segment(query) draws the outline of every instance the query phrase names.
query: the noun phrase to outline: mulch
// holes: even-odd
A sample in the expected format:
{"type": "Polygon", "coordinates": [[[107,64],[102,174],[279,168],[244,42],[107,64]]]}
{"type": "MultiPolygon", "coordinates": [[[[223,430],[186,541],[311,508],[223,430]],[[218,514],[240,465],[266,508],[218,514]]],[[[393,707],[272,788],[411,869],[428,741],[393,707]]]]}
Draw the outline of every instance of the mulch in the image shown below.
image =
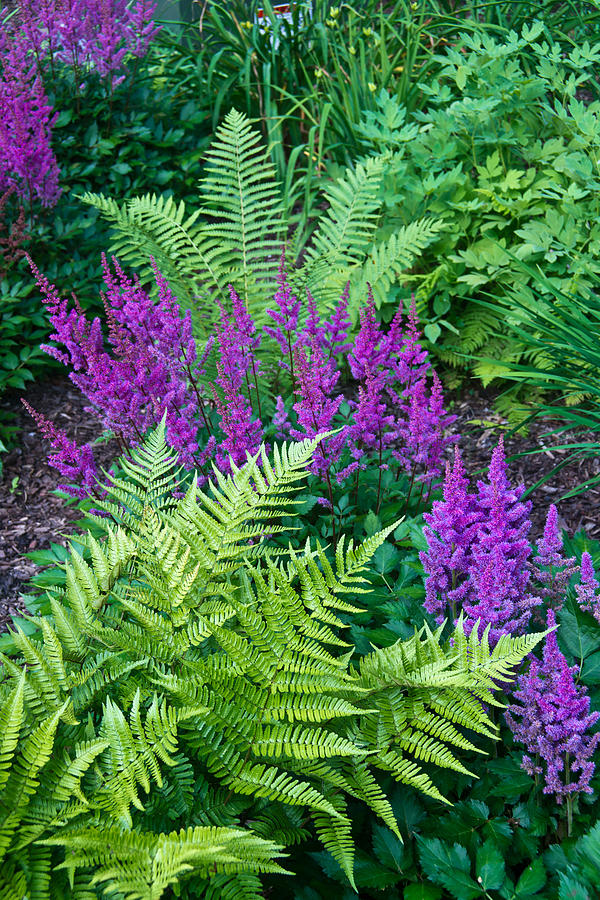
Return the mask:
{"type": "MultiPolygon", "coordinates": [[[[3,480],[0,484],[0,632],[10,623],[11,616],[26,611],[20,595],[27,590],[27,583],[39,568],[23,554],[49,547],[51,542],[66,545],[68,536],[80,515],[76,508],[65,506],[64,500],[54,494],[60,475],[46,463],[48,447],[20,402],[20,394],[14,393],[2,397],[2,406],[17,413],[16,423],[20,430],[20,444],[5,455],[3,480]]],[[[467,471],[472,475],[487,468],[492,450],[501,434],[505,432],[506,450],[512,456],[539,448],[544,452],[517,458],[509,464],[512,480],[529,486],[551,471],[568,454],[557,446],[577,439],[573,433],[545,436],[554,424],[547,421],[535,421],[527,432],[510,435],[507,423],[494,410],[492,393],[474,389],[446,397],[458,419],[454,427],[461,435],[460,447],[467,471]]],[[[560,525],[572,534],[583,529],[590,538],[600,538],[600,520],[594,513],[599,490],[594,488],[579,496],[558,502],[558,498],[581,482],[600,473],[600,458],[593,457],[566,466],[532,494],[532,540],[542,533],[546,512],[550,503],[557,502],[560,525]]],[[[32,385],[24,395],[32,407],[51,420],[80,444],[98,438],[99,428],[85,411],[86,400],[65,376],[58,375],[32,385]]],[[[107,468],[117,445],[110,443],[100,447],[96,458],[107,468]]]]}

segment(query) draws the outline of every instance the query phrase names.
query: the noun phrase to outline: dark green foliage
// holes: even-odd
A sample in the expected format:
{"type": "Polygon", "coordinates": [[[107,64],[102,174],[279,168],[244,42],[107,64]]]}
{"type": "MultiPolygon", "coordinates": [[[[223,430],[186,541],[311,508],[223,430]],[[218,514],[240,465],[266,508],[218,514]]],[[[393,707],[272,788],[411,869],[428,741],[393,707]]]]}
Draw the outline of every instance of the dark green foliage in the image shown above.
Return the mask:
{"type": "MultiPolygon", "coordinates": [[[[269,547],[264,533],[281,534],[280,516],[292,508],[316,441],[276,449],[272,465],[264,453],[228,478],[218,475],[208,495],[192,484],[180,500],[171,496],[179,481],[161,429],[137,450],[100,505],[109,516],[98,521],[105,540],[86,537],[85,557],[73,548],[65,566],[65,588],[51,599],[51,615],[40,620],[33,636],[16,629],[17,658],[3,655],[1,772],[4,779],[0,833],[7,883],[41,898],[66,895],[62,871],[78,872],[79,884],[96,896],[95,885],[142,900],[157,898],[182,878],[183,897],[216,890],[200,879],[218,875],[224,887],[236,872],[276,873],[280,845],[294,846],[313,835],[354,884],[354,836],[348,801],[364,804],[382,823],[377,838],[386,861],[401,854],[399,823],[381,782],[389,779],[443,803],[431,768],[446,772],[445,782],[470,774],[465,764],[475,751],[474,734],[495,737],[496,729],[484,708],[497,705],[493,692],[540,637],[503,638],[493,651],[473,633],[467,640],[460,624],[447,641],[424,625],[407,638],[356,656],[345,637],[349,621],[369,594],[368,563],[395,525],[357,545],[340,541],[333,560],[320,545],[269,547]]],[[[248,897],[260,897],[260,881],[244,876],[234,887],[248,897]]]]}

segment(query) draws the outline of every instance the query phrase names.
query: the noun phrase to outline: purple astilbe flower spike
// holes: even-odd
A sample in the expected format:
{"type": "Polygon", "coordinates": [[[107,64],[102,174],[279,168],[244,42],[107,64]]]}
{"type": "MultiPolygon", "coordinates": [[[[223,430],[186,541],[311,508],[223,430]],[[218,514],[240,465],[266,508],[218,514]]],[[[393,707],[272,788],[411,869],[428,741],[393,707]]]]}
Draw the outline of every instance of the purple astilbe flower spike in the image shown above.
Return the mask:
{"type": "Polygon", "coordinates": [[[537,557],[533,560],[532,571],[532,577],[541,586],[537,588],[537,593],[544,598],[546,604],[557,610],[561,608],[564,602],[569,581],[578,568],[575,564],[575,557],[565,557],[562,552],[563,546],[563,539],[558,527],[558,512],[556,507],[553,503],[548,510],[543,536],[537,542],[537,557]]]}
{"type": "Polygon", "coordinates": [[[294,344],[293,350],[300,346],[310,346],[317,344],[322,347],[327,347],[326,326],[322,324],[320,316],[318,312],[315,299],[307,288],[307,301],[308,313],[303,327],[299,332],[294,344]]]}
{"type": "Polygon", "coordinates": [[[456,419],[455,415],[446,414],[441,383],[436,373],[432,370],[432,383],[429,396],[427,380],[423,378],[413,386],[410,392],[408,408],[398,423],[395,434],[396,439],[400,441],[400,448],[392,452],[394,456],[407,473],[415,475],[418,481],[428,483],[441,474],[442,468],[442,461],[446,448],[457,442],[458,436],[446,435],[446,431],[456,419]],[[418,469],[420,474],[416,475],[418,469]]]}
{"type": "MultiPolygon", "coordinates": [[[[600,733],[590,734],[590,730],[600,716],[599,712],[590,712],[590,699],[584,686],[576,684],[574,678],[578,671],[577,666],[569,667],[565,658],[558,648],[556,633],[552,632],[546,637],[542,663],[532,659],[528,672],[518,678],[517,687],[514,696],[518,703],[511,704],[505,716],[516,740],[525,745],[528,754],[523,756],[523,768],[531,774],[544,774],[543,793],[554,795],[558,805],[575,793],[592,793],[591,782],[595,767],[592,757],[600,741],[600,733]]],[[[556,625],[554,610],[548,610],[547,622],[549,628],[556,625]]]]}
{"type": "Polygon", "coordinates": [[[153,0],[138,0],[133,5],[126,0],[35,0],[20,0],[18,21],[29,44],[34,50],[38,60],[48,60],[53,78],[59,62],[72,68],[79,82],[93,71],[108,79],[112,91],[125,77],[125,61],[129,54],[139,57],[146,53],[149,45],[160,29],[153,20],[157,5],[153,0]]]}
{"type": "Polygon", "coordinates": [[[348,281],[333,313],[331,317],[325,324],[326,333],[325,340],[325,345],[329,352],[329,359],[340,354],[346,354],[352,348],[352,344],[348,339],[351,329],[351,322],[347,312],[349,296],[350,282],[348,281]]]}
{"type": "Polygon", "coordinates": [[[91,495],[99,496],[98,481],[98,472],[91,445],[87,444],[80,446],[74,441],[70,439],[49,420],[31,407],[26,400],[21,401],[34,420],[41,434],[49,441],[52,448],[52,453],[48,459],[49,464],[58,470],[61,475],[69,479],[71,483],[58,485],[60,489],[66,493],[78,499],[84,499],[91,495]]]}
{"type": "Polygon", "coordinates": [[[223,401],[213,387],[213,396],[220,418],[220,427],[225,437],[216,447],[215,458],[217,467],[226,475],[231,469],[230,459],[239,467],[247,461],[247,453],[254,454],[258,451],[263,438],[262,426],[259,419],[254,419],[251,405],[238,387],[234,385],[221,364],[217,362],[218,382],[223,393],[223,401]]]}
{"type": "Polygon", "coordinates": [[[432,512],[423,514],[427,525],[422,529],[429,548],[419,554],[426,576],[426,590],[425,609],[440,622],[450,614],[455,621],[470,585],[468,581],[472,555],[472,548],[481,520],[481,512],[474,498],[468,491],[469,483],[464,472],[460,452],[456,448],[453,467],[447,462],[442,501],[433,501],[432,512]]]}
{"type": "Polygon", "coordinates": [[[358,380],[364,380],[369,373],[374,374],[379,366],[388,361],[388,349],[385,344],[384,336],[376,317],[374,297],[370,285],[368,291],[368,300],[366,306],[360,310],[360,327],[355,339],[352,351],[348,357],[351,373],[358,380]]]}
{"type": "Polygon", "coordinates": [[[527,629],[533,608],[540,604],[541,598],[529,592],[530,569],[529,560],[532,551],[527,538],[531,525],[529,517],[532,502],[524,503],[520,500],[524,487],[513,488],[508,479],[503,441],[502,437],[493,452],[488,475],[488,484],[479,480],[477,501],[481,515],[481,523],[472,552],[470,574],[470,589],[466,595],[463,608],[471,620],[480,619],[483,625],[490,623],[494,626],[494,639],[501,633],[521,634],[527,629]],[[488,591],[488,583],[483,581],[483,573],[487,571],[492,560],[497,560],[500,555],[502,559],[502,579],[495,581],[496,596],[488,591]],[[497,609],[507,610],[509,602],[513,604],[511,612],[503,623],[497,609]]]}
{"type": "Polygon", "coordinates": [[[70,378],[87,397],[106,428],[132,443],[139,442],[147,430],[160,422],[166,410],[167,438],[179,454],[180,463],[188,468],[193,467],[197,444],[198,398],[189,385],[189,369],[196,356],[189,315],[182,320],[179,307],[160,273],[156,273],[160,302],[155,305],[136,279],[129,279],[113,258],[114,274],[103,256],[104,276],[107,288],[104,295],[112,354],[105,349],[99,319],[88,322],[80,308],[70,309],[67,301],[61,300],[53,286],[32,266],[47,306],[54,331],[50,338],[61,343],[66,351],[48,350],[64,363],[73,367],[70,378]]]}
{"type": "Polygon", "coordinates": [[[298,326],[298,319],[302,304],[292,292],[287,279],[285,256],[285,251],[282,252],[277,278],[278,288],[273,297],[275,306],[266,310],[267,314],[276,323],[276,327],[272,326],[264,326],[264,332],[278,342],[282,353],[289,361],[279,361],[281,366],[288,369],[293,369],[293,346],[295,342],[295,333],[298,326]]]}
{"type": "Polygon", "coordinates": [[[11,20],[0,32],[0,56],[2,60],[0,79],[0,193],[14,186],[20,198],[26,202],[31,213],[36,202],[47,208],[55,205],[60,195],[58,164],[51,148],[51,130],[57,116],[48,103],[40,75],[29,52],[31,45],[11,20]]]}
{"type": "MultiPolygon", "coordinates": [[[[320,346],[316,343],[309,348],[299,347],[294,352],[294,360],[297,382],[296,392],[298,399],[294,406],[299,427],[290,429],[290,435],[296,440],[304,440],[332,430],[334,418],[343,399],[343,394],[332,395],[340,374],[331,363],[327,361],[320,346]]],[[[329,478],[331,470],[339,459],[346,440],[346,428],[320,443],[311,465],[311,471],[320,477],[329,478]]]]}
{"type": "Polygon", "coordinates": [[[282,397],[279,394],[276,399],[276,410],[272,420],[276,428],[276,437],[284,441],[289,435],[291,425],[285,405],[282,397]]]}
{"type": "Polygon", "coordinates": [[[600,622],[600,595],[598,591],[600,585],[595,576],[595,571],[591,555],[586,550],[582,555],[580,577],[580,584],[576,585],[575,589],[578,602],[581,609],[591,613],[598,622],[600,622]]]}

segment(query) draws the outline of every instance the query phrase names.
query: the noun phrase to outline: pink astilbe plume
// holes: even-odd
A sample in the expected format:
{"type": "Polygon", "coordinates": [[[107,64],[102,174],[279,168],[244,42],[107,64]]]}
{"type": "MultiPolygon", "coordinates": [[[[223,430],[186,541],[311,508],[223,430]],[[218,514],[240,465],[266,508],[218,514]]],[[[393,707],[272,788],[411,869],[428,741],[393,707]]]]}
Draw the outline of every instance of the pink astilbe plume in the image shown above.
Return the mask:
{"type": "Polygon", "coordinates": [[[595,571],[591,555],[586,550],[582,555],[580,575],[580,583],[575,588],[578,603],[581,609],[591,613],[598,622],[600,622],[600,595],[599,591],[600,585],[595,576],[595,571]]]}
{"type": "MultiPolygon", "coordinates": [[[[547,636],[543,652],[543,662],[532,659],[528,672],[519,677],[514,695],[518,703],[513,703],[505,714],[506,720],[516,740],[525,745],[528,754],[523,756],[523,768],[531,775],[544,775],[544,794],[553,794],[558,805],[571,795],[579,793],[592,793],[591,781],[595,768],[593,755],[600,741],[600,733],[590,733],[600,714],[590,711],[590,699],[584,686],[576,684],[574,678],[578,671],[577,666],[569,667],[557,644],[556,631],[547,636]]],[[[556,625],[554,611],[549,609],[546,622],[549,628],[556,625]]]]}
{"type": "MultiPolygon", "coordinates": [[[[315,342],[310,348],[302,347],[297,348],[294,353],[294,362],[297,380],[297,401],[294,406],[297,415],[298,427],[290,429],[290,436],[297,440],[304,440],[332,430],[335,416],[343,399],[342,394],[334,395],[334,391],[339,375],[332,363],[327,361],[319,344],[315,342]]],[[[339,459],[345,443],[345,428],[321,443],[311,463],[312,473],[326,478],[339,459]]]]}
{"type": "Polygon", "coordinates": [[[409,400],[403,416],[399,418],[394,437],[400,441],[400,449],[393,451],[394,456],[409,475],[418,470],[417,480],[428,484],[441,474],[446,449],[458,441],[458,435],[446,435],[447,430],[456,420],[456,416],[445,413],[443,391],[437,372],[432,371],[432,382],[430,390],[426,378],[422,378],[404,392],[409,400]]]}
{"type": "Polygon", "coordinates": [[[264,332],[278,343],[283,357],[279,364],[285,368],[292,368],[293,350],[300,311],[302,306],[301,302],[292,292],[289,284],[286,270],[285,251],[282,252],[277,278],[278,287],[273,298],[274,306],[266,310],[268,316],[275,322],[275,326],[264,326],[264,332]]]}
{"type": "Polygon", "coordinates": [[[530,583],[532,550],[527,538],[531,525],[529,515],[531,504],[522,502],[523,487],[513,488],[508,478],[502,438],[492,455],[487,482],[478,481],[476,494],[470,492],[457,452],[453,470],[447,469],[443,501],[434,501],[432,514],[425,514],[426,525],[424,532],[429,549],[419,554],[426,573],[426,609],[441,622],[450,612],[454,621],[462,611],[465,616],[465,628],[467,633],[479,619],[481,631],[490,625],[490,643],[495,644],[502,633],[522,634],[529,624],[533,609],[541,603],[541,599],[532,589],[530,583]]]}
{"type": "Polygon", "coordinates": [[[139,442],[148,429],[158,424],[166,412],[167,437],[185,467],[192,468],[197,445],[198,398],[189,385],[189,373],[196,356],[189,311],[182,319],[178,304],[156,267],[155,274],[160,301],[155,305],[136,279],[128,278],[113,257],[114,274],[103,255],[104,276],[107,288],[104,298],[112,353],[105,349],[99,318],[89,322],[79,307],[70,308],[68,302],[61,299],[52,285],[32,266],[54,329],[51,338],[63,345],[64,350],[47,348],[57,359],[73,368],[70,378],[87,397],[106,428],[133,444],[139,442]]]}
{"type": "Polygon", "coordinates": [[[129,55],[139,57],[144,55],[160,28],[153,21],[157,6],[155,0],[138,0],[133,5],[125,0],[26,0],[20,0],[17,22],[29,45],[33,49],[39,66],[47,63],[54,79],[58,63],[72,67],[79,81],[93,71],[103,78],[108,78],[113,90],[125,77],[126,60],[129,55]]]}

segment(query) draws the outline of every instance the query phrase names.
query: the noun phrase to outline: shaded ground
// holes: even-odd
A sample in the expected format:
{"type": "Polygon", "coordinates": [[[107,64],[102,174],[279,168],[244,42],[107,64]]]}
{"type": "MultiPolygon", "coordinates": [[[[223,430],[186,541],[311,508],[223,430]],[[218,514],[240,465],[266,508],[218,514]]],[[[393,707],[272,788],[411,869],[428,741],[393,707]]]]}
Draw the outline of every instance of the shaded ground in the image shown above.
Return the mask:
{"type": "MultiPolygon", "coordinates": [[[[2,405],[15,411],[18,417],[16,424],[21,428],[21,443],[4,457],[4,472],[0,487],[0,631],[4,630],[11,615],[24,610],[19,596],[29,580],[39,569],[33,562],[22,555],[30,551],[48,548],[51,542],[66,544],[66,540],[61,535],[73,532],[73,523],[81,517],[76,508],[64,506],[64,500],[53,493],[61,479],[59,473],[47,464],[48,445],[39,434],[33,421],[20,402],[20,393],[4,397],[2,405]]],[[[98,428],[84,411],[85,401],[81,394],[66,377],[57,376],[42,382],[33,384],[24,395],[33,408],[51,420],[71,438],[82,444],[98,437],[98,428]]],[[[103,464],[110,461],[111,449],[107,444],[96,456],[103,464]]]]}
{"type": "MultiPolygon", "coordinates": [[[[23,610],[20,594],[39,567],[22,555],[30,551],[49,547],[50,543],[67,543],[63,536],[73,530],[73,524],[79,517],[76,509],[64,506],[63,500],[52,493],[61,477],[46,462],[47,446],[38,434],[30,417],[21,406],[18,394],[4,398],[4,405],[18,412],[18,426],[22,429],[22,443],[4,458],[4,478],[0,485],[0,632],[12,615],[23,610]]],[[[488,466],[491,452],[507,424],[493,411],[492,396],[474,390],[454,399],[454,413],[459,416],[455,428],[463,435],[460,444],[467,471],[473,473],[488,466]]],[[[85,401],[66,377],[57,376],[42,383],[34,384],[25,395],[31,405],[80,443],[95,439],[99,431],[84,411],[85,401]]],[[[526,436],[519,434],[506,439],[507,452],[512,456],[544,445],[545,453],[523,457],[511,463],[512,478],[529,486],[547,473],[565,457],[566,451],[555,450],[556,446],[574,439],[573,434],[543,438],[544,433],[551,429],[551,424],[540,421],[533,425],[526,436]]],[[[580,482],[600,472],[600,457],[572,464],[560,471],[533,495],[533,539],[541,533],[548,505],[580,482]]],[[[599,490],[593,489],[580,496],[558,503],[561,525],[572,533],[584,529],[590,538],[600,538],[600,519],[595,514],[599,490]]],[[[108,465],[115,446],[105,445],[98,456],[102,465],[108,465]]]]}

